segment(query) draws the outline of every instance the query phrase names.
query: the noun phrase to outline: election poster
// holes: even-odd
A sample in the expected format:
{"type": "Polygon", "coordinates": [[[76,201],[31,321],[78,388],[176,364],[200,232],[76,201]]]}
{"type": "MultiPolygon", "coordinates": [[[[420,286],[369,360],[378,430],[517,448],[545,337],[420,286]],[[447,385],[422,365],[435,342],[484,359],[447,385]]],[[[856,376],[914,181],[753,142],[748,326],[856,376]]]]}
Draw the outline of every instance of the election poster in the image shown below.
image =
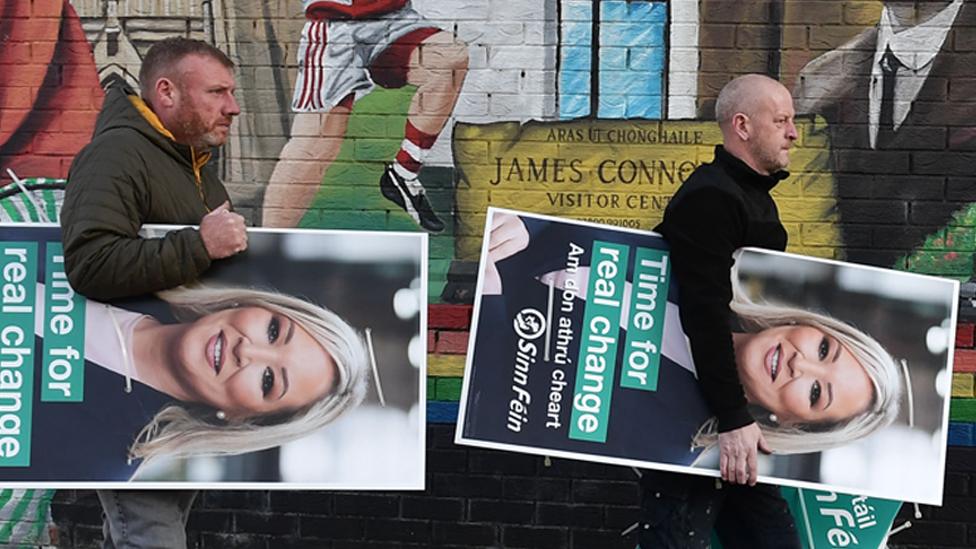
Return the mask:
{"type": "Polygon", "coordinates": [[[865,496],[783,487],[781,491],[789,506],[797,527],[800,539],[805,549],[824,549],[858,547],[874,549],[885,547],[892,524],[901,506],[901,502],[872,498],[865,496]]]}
{"type": "MultiPolygon", "coordinates": [[[[717,424],[702,394],[692,353],[682,327],[680,284],[673,276],[667,242],[655,233],[599,225],[501,209],[489,209],[482,249],[479,280],[456,437],[460,444],[718,477],[717,424]]],[[[950,280],[758,249],[738,250],[732,271],[731,326],[736,373],[752,414],[773,452],[760,458],[760,482],[895,500],[941,505],[958,282],[950,280]]]]}
{"type": "MultiPolygon", "coordinates": [[[[153,294],[105,302],[87,299],[71,287],[59,227],[51,225],[1,225],[0,234],[0,481],[6,487],[151,488],[423,489],[424,479],[427,236],[419,233],[249,229],[247,251],[214,263],[198,282],[153,294]]],[[[143,238],[159,238],[178,227],[146,227],[143,238]]],[[[141,275],[134,264],[120,279],[141,275]]]]}

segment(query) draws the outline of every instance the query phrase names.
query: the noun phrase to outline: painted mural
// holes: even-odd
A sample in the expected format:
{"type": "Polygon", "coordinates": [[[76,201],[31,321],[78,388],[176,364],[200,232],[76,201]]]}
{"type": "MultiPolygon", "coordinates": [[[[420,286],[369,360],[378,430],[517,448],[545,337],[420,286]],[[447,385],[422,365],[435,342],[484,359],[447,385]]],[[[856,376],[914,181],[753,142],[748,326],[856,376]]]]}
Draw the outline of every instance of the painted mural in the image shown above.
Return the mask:
{"type": "Polygon", "coordinates": [[[5,41],[0,66],[8,76],[0,86],[0,181],[10,182],[9,169],[21,177],[64,177],[73,154],[86,142],[101,101],[101,87],[117,77],[134,83],[142,54],[157,40],[175,33],[208,40],[227,50],[237,62],[243,115],[219,162],[237,203],[255,223],[278,226],[426,229],[435,235],[432,298],[437,301],[451,263],[470,260],[485,205],[492,204],[647,228],[655,225],[669,196],[693,167],[708,160],[717,138],[710,113],[718,88],[736,74],[757,70],[780,77],[793,90],[804,129],[792,168],[794,177],[777,192],[795,251],[966,278],[972,274],[974,210],[971,206],[976,129],[971,122],[971,79],[964,75],[976,48],[969,37],[976,7],[962,0],[915,4],[868,2],[810,6],[801,0],[761,3],[607,0],[526,0],[501,4],[460,0],[448,4],[431,0],[244,2],[176,0],[141,1],[93,0],[22,2],[0,2],[5,41]]]}
{"type": "Polygon", "coordinates": [[[404,211],[421,227],[433,233],[443,232],[444,225],[427,198],[427,190],[418,178],[426,155],[447,123],[462,87],[468,63],[467,46],[453,35],[425,19],[405,0],[337,2],[307,0],[303,2],[307,20],[302,31],[298,54],[298,75],[291,105],[295,113],[289,139],[270,178],[263,202],[263,224],[267,226],[295,226],[313,203],[329,202],[329,192],[318,198],[323,176],[339,154],[355,100],[370,93],[376,87],[392,90],[412,86],[401,145],[378,179],[378,187],[382,196],[404,211]]]}
{"type": "Polygon", "coordinates": [[[964,76],[976,53],[970,34],[976,19],[976,4],[961,1],[920,3],[886,2],[878,23],[841,45],[812,59],[800,72],[794,93],[798,111],[824,115],[831,144],[831,167],[836,175],[839,226],[848,259],[961,275],[972,274],[972,213],[968,205],[976,198],[972,167],[976,157],[976,107],[971,101],[971,85],[964,76]]]}
{"type": "MultiPolygon", "coordinates": [[[[432,320],[430,374],[431,417],[452,421],[467,340],[465,304],[473,298],[473,268],[486,206],[492,205],[642,228],[653,228],[674,191],[698,164],[709,161],[719,137],[713,121],[714,100],[723,84],[740,73],[761,72],[778,78],[794,91],[801,135],[793,152],[792,177],[774,192],[789,233],[790,251],[970,279],[976,247],[976,128],[974,124],[976,4],[973,0],[817,2],[802,0],[735,2],[724,0],[278,0],[0,0],[0,185],[11,185],[11,172],[24,181],[65,177],[73,155],[88,141],[102,98],[102,87],[116,78],[134,82],[142,56],[154,42],[173,34],[204,39],[225,50],[236,61],[241,113],[217,162],[238,209],[255,224],[328,228],[376,228],[431,231],[430,295],[432,320]]],[[[976,416],[971,370],[954,382],[954,418],[968,426],[976,416]]]]}
{"type": "Polygon", "coordinates": [[[65,177],[72,158],[89,139],[103,95],[99,85],[89,45],[75,10],[66,0],[31,3],[6,0],[0,3],[0,185],[11,183],[15,174],[25,177],[65,177]]]}

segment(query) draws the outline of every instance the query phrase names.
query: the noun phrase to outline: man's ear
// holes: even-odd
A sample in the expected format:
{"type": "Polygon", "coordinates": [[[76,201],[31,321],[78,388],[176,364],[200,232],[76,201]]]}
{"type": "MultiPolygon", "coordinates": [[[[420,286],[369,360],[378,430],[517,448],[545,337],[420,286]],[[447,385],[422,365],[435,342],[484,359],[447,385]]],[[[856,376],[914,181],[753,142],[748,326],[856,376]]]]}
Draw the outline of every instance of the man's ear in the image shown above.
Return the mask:
{"type": "Polygon", "coordinates": [[[179,92],[174,82],[168,78],[161,77],[157,79],[154,89],[156,96],[153,101],[154,105],[163,108],[172,108],[175,104],[179,92]]]}
{"type": "Polygon", "coordinates": [[[739,112],[734,114],[731,120],[731,126],[736,135],[743,141],[748,141],[750,136],[750,126],[749,128],[750,121],[748,116],[743,113],[739,112]]]}

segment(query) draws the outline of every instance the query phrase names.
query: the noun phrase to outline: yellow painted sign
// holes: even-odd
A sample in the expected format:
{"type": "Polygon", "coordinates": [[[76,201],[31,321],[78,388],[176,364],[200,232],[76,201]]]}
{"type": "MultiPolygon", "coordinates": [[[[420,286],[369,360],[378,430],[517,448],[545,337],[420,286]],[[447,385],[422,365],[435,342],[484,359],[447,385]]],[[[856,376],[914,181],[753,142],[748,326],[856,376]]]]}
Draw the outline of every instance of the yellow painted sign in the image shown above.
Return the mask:
{"type": "MultiPolygon", "coordinates": [[[[699,164],[712,161],[715,145],[721,142],[721,133],[713,121],[583,120],[562,122],[511,122],[480,125],[459,123],[454,129],[453,141],[455,165],[459,175],[456,203],[458,215],[457,259],[478,260],[487,207],[491,205],[650,231],[661,219],[670,197],[699,164]]],[[[790,235],[791,251],[831,257],[839,239],[835,226],[833,181],[828,169],[828,151],[822,119],[807,118],[797,122],[800,138],[791,155],[791,177],[773,191],[790,235]]]]}

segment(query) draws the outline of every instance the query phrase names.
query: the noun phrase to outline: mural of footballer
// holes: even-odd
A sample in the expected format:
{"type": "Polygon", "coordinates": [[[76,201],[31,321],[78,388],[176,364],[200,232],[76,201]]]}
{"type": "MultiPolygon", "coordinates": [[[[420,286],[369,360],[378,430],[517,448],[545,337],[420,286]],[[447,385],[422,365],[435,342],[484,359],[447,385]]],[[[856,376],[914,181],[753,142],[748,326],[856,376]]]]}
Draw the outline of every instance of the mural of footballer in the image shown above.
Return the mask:
{"type": "Polygon", "coordinates": [[[295,114],[289,139],[271,176],[264,198],[262,224],[269,227],[295,227],[314,198],[326,171],[339,153],[354,101],[370,92],[376,85],[386,88],[400,88],[408,84],[418,87],[410,103],[402,144],[393,161],[387,165],[379,182],[381,194],[409,214],[418,225],[430,232],[441,232],[445,225],[433,210],[418,176],[426,155],[451,116],[469,66],[467,45],[457,40],[453,34],[434,26],[412,8],[409,0],[302,0],[306,21],[302,33],[298,56],[299,69],[292,105],[295,114]]]}

